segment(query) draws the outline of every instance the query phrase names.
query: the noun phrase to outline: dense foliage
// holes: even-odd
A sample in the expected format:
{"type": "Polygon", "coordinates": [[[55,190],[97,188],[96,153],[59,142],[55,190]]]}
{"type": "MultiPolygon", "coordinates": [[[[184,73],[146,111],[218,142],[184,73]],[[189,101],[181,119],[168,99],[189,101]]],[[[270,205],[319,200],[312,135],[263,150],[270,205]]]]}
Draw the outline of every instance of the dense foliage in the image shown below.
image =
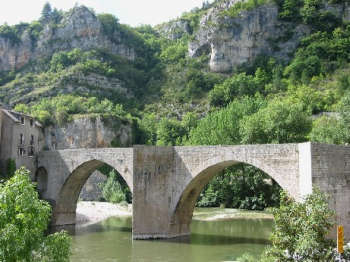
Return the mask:
{"type": "Polygon", "coordinates": [[[116,175],[115,171],[111,171],[108,176],[108,178],[105,184],[101,185],[102,189],[102,195],[105,200],[112,203],[119,203],[124,202],[126,201],[126,197],[124,193],[121,185],[116,179],[116,175]]]}
{"type": "Polygon", "coordinates": [[[267,207],[278,206],[279,202],[279,198],[280,186],[267,175],[261,171],[251,166],[240,164],[227,169],[219,175],[214,178],[207,186],[198,199],[197,206],[202,207],[215,207],[224,206],[228,208],[235,208],[257,210],[263,210],[267,207]]]}
{"type": "Polygon", "coordinates": [[[272,246],[266,252],[262,261],[335,261],[335,252],[333,251],[334,245],[333,241],[327,238],[328,233],[334,227],[334,213],[330,210],[326,196],[317,189],[313,193],[306,197],[305,201],[301,202],[297,202],[289,197],[285,192],[282,193],[281,198],[280,208],[273,209],[273,213],[275,221],[275,226],[271,237],[272,241],[272,246]]]}
{"type": "Polygon", "coordinates": [[[55,124],[62,125],[72,120],[74,115],[107,115],[116,116],[122,118],[126,118],[126,113],[123,109],[123,106],[119,104],[115,104],[107,99],[100,101],[95,97],[85,97],[70,95],[62,95],[56,97],[52,99],[46,98],[42,99],[39,103],[33,106],[29,107],[24,104],[20,104],[16,105],[15,110],[19,112],[27,113],[32,115],[36,118],[42,123],[46,125],[55,124]]]}
{"type": "Polygon", "coordinates": [[[14,176],[3,184],[0,184],[0,261],[8,262],[25,261],[55,261],[59,262],[69,261],[70,249],[70,237],[64,232],[46,235],[46,232],[50,216],[50,205],[46,202],[38,199],[38,194],[30,180],[30,172],[22,168],[16,171],[14,176]]]}
{"type": "Polygon", "coordinates": [[[263,262],[288,261],[292,262],[297,261],[323,261],[332,262],[349,261],[350,257],[350,249],[347,244],[344,248],[344,253],[341,255],[337,252],[335,242],[328,237],[331,230],[334,230],[335,220],[335,214],[329,207],[327,196],[319,191],[318,189],[314,189],[314,192],[306,197],[304,201],[298,202],[288,196],[287,192],[281,191],[280,207],[272,209],[275,222],[274,228],[271,237],[272,245],[268,247],[259,259],[251,255],[246,254],[236,259],[237,261],[244,262],[249,262],[258,261],[263,262]]]}
{"type": "Polygon", "coordinates": [[[126,182],[119,173],[110,166],[109,165],[105,165],[98,169],[101,173],[102,173],[107,176],[107,180],[103,183],[102,182],[99,186],[102,192],[102,196],[103,198],[102,200],[114,203],[120,203],[124,202],[131,203],[132,201],[132,194],[129,187],[126,182]]]}

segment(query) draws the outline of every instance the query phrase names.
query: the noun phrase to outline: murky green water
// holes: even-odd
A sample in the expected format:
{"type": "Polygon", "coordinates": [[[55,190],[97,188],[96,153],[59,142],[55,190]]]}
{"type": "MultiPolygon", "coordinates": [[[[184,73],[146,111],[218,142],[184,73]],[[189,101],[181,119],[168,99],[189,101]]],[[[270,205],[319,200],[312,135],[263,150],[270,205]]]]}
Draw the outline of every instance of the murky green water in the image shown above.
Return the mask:
{"type": "MultiPolygon", "coordinates": [[[[73,253],[71,259],[72,262],[89,261],[122,261],[145,262],[182,262],[233,261],[244,253],[248,253],[258,256],[269,243],[268,239],[271,232],[273,223],[272,219],[242,218],[238,218],[215,221],[203,221],[193,220],[191,225],[192,233],[188,239],[179,240],[145,241],[133,241],[131,237],[131,218],[112,218],[97,224],[77,229],[76,233],[73,237],[73,253]]],[[[229,211],[219,211],[214,209],[209,211],[207,210],[201,210],[197,217],[200,218],[213,216],[215,217],[229,211]]],[[[247,213],[247,216],[254,217],[254,214],[247,213]]]]}

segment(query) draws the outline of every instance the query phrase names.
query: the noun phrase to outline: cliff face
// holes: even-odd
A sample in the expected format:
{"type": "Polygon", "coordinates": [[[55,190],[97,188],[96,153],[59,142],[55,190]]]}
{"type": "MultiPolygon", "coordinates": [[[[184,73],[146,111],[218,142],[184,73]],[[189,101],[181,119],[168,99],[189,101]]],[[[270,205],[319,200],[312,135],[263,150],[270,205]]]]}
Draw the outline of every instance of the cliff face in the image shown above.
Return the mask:
{"type": "Polygon", "coordinates": [[[67,124],[61,127],[56,126],[54,127],[47,127],[45,130],[46,149],[52,150],[57,149],[88,148],[95,148],[115,146],[125,147],[132,145],[132,128],[130,123],[113,117],[102,117],[104,116],[90,117],[87,116],[78,118],[67,124]]]}
{"type": "MultiPolygon", "coordinates": [[[[271,56],[281,60],[287,61],[296,49],[301,39],[309,34],[311,30],[307,25],[292,23],[280,20],[278,8],[275,3],[266,1],[267,3],[248,10],[242,10],[234,15],[230,15],[228,10],[239,2],[246,2],[239,0],[228,0],[220,2],[213,7],[207,10],[200,20],[197,30],[191,35],[189,27],[188,21],[180,19],[161,25],[158,30],[162,36],[172,40],[178,39],[187,34],[192,36],[187,50],[190,57],[197,57],[205,54],[210,57],[209,67],[212,72],[227,72],[245,63],[251,62],[260,55],[271,56]]],[[[332,5],[325,3],[323,9],[332,13],[345,21],[349,21],[350,17],[350,6],[347,2],[341,5],[332,5]]]]}
{"type": "Polygon", "coordinates": [[[189,56],[195,57],[205,53],[210,54],[210,60],[209,64],[211,71],[218,72],[226,72],[246,62],[251,62],[258,56],[262,54],[275,57],[284,60],[289,59],[288,54],[294,51],[302,37],[306,36],[309,32],[308,26],[302,25],[296,26],[292,24],[280,21],[278,18],[278,7],[274,4],[270,4],[262,5],[252,10],[242,10],[235,18],[221,13],[233,5],[238,1],[230,1],[223,5],[218,6],[208,11],[206,15],[201,18],[199,29],[195,35],[195,39],[189,45],[189,56]]]}
{"type": "Polygon", "coordinates": [[[21,68],[30,61],[42,57],[49,56],[58,51],[65,51],[77,48],[84,50],[96,48],[107,50],[109,53],[120,55],[132,61],[135,57],[135,52],[133,48],[124,44],[122,37],[120,32],[116,31],[113,36],[108,36],[104,33],[102,24],[96,16],[87,8],[83,6],[78,6],[64,16],[62,20],[58,25],[46,24],[38,39],[31,38],[29,28],[21,34],[19,43],[13,44],[10,39],[4,37],[0,37],[0,71],[4,71],[21,68]]]}

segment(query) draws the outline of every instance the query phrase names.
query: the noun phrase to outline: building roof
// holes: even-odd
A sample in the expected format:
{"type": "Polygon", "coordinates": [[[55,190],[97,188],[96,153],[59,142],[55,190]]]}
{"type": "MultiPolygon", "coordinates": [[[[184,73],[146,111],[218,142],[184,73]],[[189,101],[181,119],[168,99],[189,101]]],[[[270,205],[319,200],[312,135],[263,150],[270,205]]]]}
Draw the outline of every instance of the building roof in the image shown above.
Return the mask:
{"type": "Polygon", "coordinates": [[[0,107],[0,111],[1,110],[12,120],[17,123],[20,123],[21,121],[20,117],[22,116],[30,118],[34,120],[35,120],[34,123],[35,125],[41,128],[43,127],[40,122],[36,121],[32,116],[25,114],[17,112],[12,110],[8,110],[0,107]]]}

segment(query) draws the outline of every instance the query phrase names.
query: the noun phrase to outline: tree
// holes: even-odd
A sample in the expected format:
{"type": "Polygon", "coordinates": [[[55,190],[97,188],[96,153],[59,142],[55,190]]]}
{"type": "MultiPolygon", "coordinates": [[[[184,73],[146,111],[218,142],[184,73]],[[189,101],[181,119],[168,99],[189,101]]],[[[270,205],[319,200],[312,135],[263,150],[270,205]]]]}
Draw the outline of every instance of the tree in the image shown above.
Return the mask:
{"type": "Polygon", "coordinates": [[[331,240],[327,239],[327,235],[334,224],[334,212],[330,210],[326,196],[317,189],[311,195],[307,196],[303,202],[297,202],[289,197],[285,191],[281,195],[280,208],[273,209],[273,213],[275,221],[275,226],[271,237],[272,245],[263,256],[263,261],[335,261],[332,252],[334,244],[331,240]]]}
{"type": "Polygon", "coordinates": [[[159,123],[157,130],[157,145],[169,145],[174,146],[177,144],[181,143],[182,136],[183,137],[186,133],[186,129],[182,126],[181,122],[175,119],[162,118],[159,123]]]}
{"type": "Polygon", "coordinates": [[[8,159],[7,162],[7,169],[6,178],[10,178],[11,177],[15,174],[16,168],[16,161],[13,159],[8,159]]]}
{"type": "Polygon", "coordinates": [[[239,131],[241,123],[243,117],[253,114],[261,108],[266,106],[266,101],[260,96],[258,95],[254,97],[244,97],[240,99],[237,99],[232,102],[225,108],[209,114],[204,118],[199,121],[195,128],[191,130],[187,143],[193,145],[213,145],[224,144],[228,145],[241,143],[241,136],[239,131]]]}
{"type": "Polygon", "coordinates": [[[51,6],[49,2],[46,2],[42,10],[41,15],[41,19],[43,22],[47,22],[50,21],[52,12],[52,10],[51,6]]]}
{"type": "Polygon", "coordinates": [[[108,14],[100,14],[99,13],[98,18],[102,25],[104,31],[107,35],[112,36],[113,34],[119,26],[119,24],[118,17],[117,19],[114,15],[108,14]]]}
{"type": "Polygon", "coordinates": [[[3,184],[0,184],[0,261],[12,262],[21,261],[55,261],[62,262],[69,261],[70,249],[70,237],[64,232],[46,235],[46,232],[50,216],[50,205],[46,202],[39,199],[34,184],[31,183],[28,170],[21,168],[15,172],[15,175],[3,184]]]}
{"type": "Polygon", "coordinates": [[[216,106],[226,106],[237,97],[240,96],[253,95],[260,91],[264,91],[263,90],[268,77],[264,71],[259,67],[255,76],[249,75],[245,73],[236,74],[231,77],[227,79],[221,84],[215,85],[213,89],[209,93],[209,101],[211,105],[216,106]]]}
{"type": "Polygon", "coordinates": [[[117,175],[115,171],[113,170],[109,172],[107,181],[102,186],[102,192],[103,198],[109,202],[114,203],[118,203],[123,202],[127,200],[126,196],[121,185],[117,179],[117,175]]]}
{"type": "Polygon", "coordinates": [[[324,143],[331,144],[344,144],[350,142],[350,136],[349,131],[347,126],[342,119],[338,119],[331,117],[324,116],[314,120],[312,130],[309,136],[311,141],[324,143]]]}
{"type": "Polygon", "coordinates": [[[276,99],[269,102],[268,106],[251,115],[245,116],[242,120],[240,127],[241,140],[243,144],[266,143],[282,143],[303,142],[307,140],[307,136],[311,129],[311,120],[307,111],[304,111],[303,104],[299,103],[293,104],[286,101],[276,99]]]}

